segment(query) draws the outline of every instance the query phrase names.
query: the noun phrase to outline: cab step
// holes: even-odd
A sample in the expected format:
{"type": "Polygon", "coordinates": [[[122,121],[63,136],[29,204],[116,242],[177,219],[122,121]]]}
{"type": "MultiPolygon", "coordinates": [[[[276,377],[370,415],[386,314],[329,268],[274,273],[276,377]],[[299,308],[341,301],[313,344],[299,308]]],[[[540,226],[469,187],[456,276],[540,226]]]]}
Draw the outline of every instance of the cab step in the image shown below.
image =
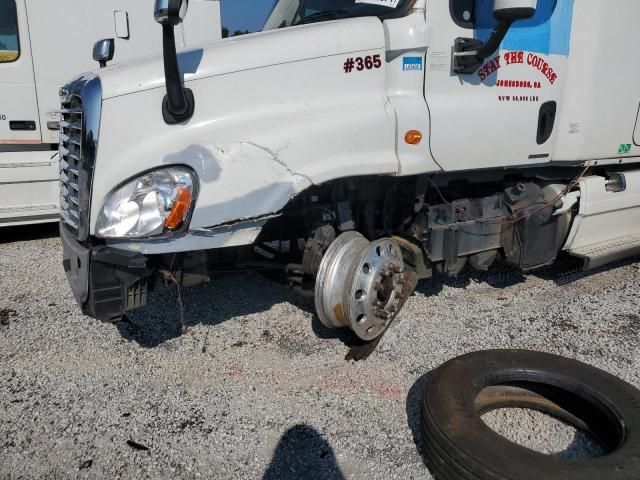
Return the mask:
{"type": "Polygon", "coordinates": [[[580,182],[580,206],[564,248],[569,254],[585,260],[584,270],[594,269],[613,261],[640,254],[640,170],[633,171],[609,172],[607,177],[595,175],[583,178],[580,182]]]}
{"type": "Polygon", "coordinates": [[[584,270],[590,270],[595,269],[609,263],[640,254],[640,233],[638,233],[595,244],[582,247],[568,251],[572,255],[584,259],[584,270]]]}

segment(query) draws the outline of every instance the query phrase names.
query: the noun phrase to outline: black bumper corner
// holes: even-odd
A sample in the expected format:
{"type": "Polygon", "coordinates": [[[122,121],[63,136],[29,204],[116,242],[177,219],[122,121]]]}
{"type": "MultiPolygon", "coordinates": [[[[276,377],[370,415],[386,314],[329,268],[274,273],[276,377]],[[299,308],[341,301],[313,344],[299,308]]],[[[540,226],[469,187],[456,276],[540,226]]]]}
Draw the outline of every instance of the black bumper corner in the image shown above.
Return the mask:
{"type": "Polygon", "coordinates": [[[105,322],[114,322],[120,320],[127,312],[146,305],[148,292],[148,280],[153,271],[149,266],[149,258],[139,253],[125,251],[105,246],[87,246],[77,241],[62,223],[60,229],[63,246],[63,266],[75,298],[85,314],[105,322]]]}

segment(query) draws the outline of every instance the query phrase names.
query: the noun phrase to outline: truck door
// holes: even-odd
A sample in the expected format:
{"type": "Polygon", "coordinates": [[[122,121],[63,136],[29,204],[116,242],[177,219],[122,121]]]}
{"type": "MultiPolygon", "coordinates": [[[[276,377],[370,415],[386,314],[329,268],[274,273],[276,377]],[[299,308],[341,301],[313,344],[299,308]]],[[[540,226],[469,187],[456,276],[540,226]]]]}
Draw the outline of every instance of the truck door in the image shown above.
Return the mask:
{"type": "Polygon", "coordinates": [[[39,121],[34,75],[24,0],[0,0],[0,151],[21,151],[31,148],[29,145],[41,143],[41,129],[39,121]]]}
{"type": "Polygon", "coordinates": [[[636,121],[634,135],[634,143],[636,146],[640,146],[640,107],[639,107],[637,116],[636,121]]]}
{"type": "Polygon", "coordinates": [[[573,0],[538,0],[536,14],[532,19],[515,22],[500,47],[476,72],[468,74],[454,74],[452,52],[456,38],[469,38],[485,41],[489,38],[496,23],[493,17],[493,0],[427,0],[427,18],[431,31],[431,44],[428,52],[425,92],[431,118],[430,149],[435,160],[446,171],[536,164],[550,161],[557,129],[555,118],[562,92],[568,57],[573,7],[573,0]]]}

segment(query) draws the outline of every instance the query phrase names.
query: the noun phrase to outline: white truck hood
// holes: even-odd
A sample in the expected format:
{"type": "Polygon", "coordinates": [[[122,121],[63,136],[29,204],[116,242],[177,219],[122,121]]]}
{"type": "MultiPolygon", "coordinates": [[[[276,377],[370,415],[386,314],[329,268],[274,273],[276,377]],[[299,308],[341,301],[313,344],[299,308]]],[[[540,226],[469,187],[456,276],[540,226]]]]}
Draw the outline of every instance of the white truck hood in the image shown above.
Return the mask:
{"type": "MultiPolygon", "coordinates": [[[[145,172],[171,165],[190,167],[198,178],[200,188],[190,224],[190,233],[171,247],[183,251],[251,243],[262,228],[255,224],[278,214],[294,198],[307,188],[339,178],[367,175],[389,175],[398,173],[398,157],[396,153],[396,115],[386,95],[385,26],[376,18],[357,18],[283,29],[228,39],[183,52],[180,61],[187,85],[195,97],[195,112],[190,120],[177,125],[166,124],[160,111],[165,94],[163,58],[149,58],[99,71],[103,96],[97,157],[95,163],[90,224],[95,227],[100,209],[113,188],[145,172]],[[252,225],[245,234],[238,234],[236,228],[220,233],[220,229],[248,222],[252,225]],[[347,68],[355,59],[368,60],[369,68],[347,68]]],[[[132,246],[148,253],[155,251],[164,240],[160,239],[144,246],[137,242],[132,246]]]]}
{"type": "MultiPolygon", "coordinates": [[[[377,35],[372,35],[372,31],[380,28],[380,19],[371,17],[310,24],[230,38],[198,48],[187,50],[179,53],[179,64],[187,83],[194,80],[275,65],[363,50],[384,49],[384,41],[377,35]]],[[[165,86],[163,58],[159,57],[147,57],[105,68],[97,72],[101,79],[104,100],[106,99],[165,86]]],[[[158,41],[161,41],[160,29],[158,29],[158,41]]]]}

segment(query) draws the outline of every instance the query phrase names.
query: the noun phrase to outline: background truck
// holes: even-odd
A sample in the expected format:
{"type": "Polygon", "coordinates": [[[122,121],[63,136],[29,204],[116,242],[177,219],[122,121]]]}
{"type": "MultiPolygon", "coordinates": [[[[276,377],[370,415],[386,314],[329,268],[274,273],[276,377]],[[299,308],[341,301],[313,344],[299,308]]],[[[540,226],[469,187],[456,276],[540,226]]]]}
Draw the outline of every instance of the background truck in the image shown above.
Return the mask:
{"type": "MultiPolygon", "coordinates": [[[[157,28],[152,18],[153,0],[126,1],[122,0],[93,1],[79,0],[0,0],[0,226],[54,221],[58,221],[59,173],[58,168],[59,88],[75,74],[98,67],[90,55],[95,42],[102,39],[113,39],[116,62],[160,53],[161,49],[148,30],[157,28]]],[[[179,30],[178,43],[183,46],[213,41],[221,38],[219,1],[192,1],[193,14],[179,30]]]]}
{"type": "Polygon", "coordinates": [[[162,26],[164,55],[79,76],[64,88],[61,156],[62,224],[65,269],[77,300],[87,314],[110,322],[147,303],[149,290],[163,278],[187,287],[230,267],[280,269],[295,290],[315,296],[317,315],[328,328],[349,327],[365,342],[380,338],[420,280],[436,274],[456,275],[464,268],[484,270],[501,260],[526,273],[553,263],[562,251],[583,259],[587,269],[640,252],[640,63],[636,58],[640,4],[635,0],[612,2],[575,2],[571,0],[279,0],[262,32],[175,53],[174,30],[185,13],[184,2],[157,0],[156,19],[162,26]]]}

